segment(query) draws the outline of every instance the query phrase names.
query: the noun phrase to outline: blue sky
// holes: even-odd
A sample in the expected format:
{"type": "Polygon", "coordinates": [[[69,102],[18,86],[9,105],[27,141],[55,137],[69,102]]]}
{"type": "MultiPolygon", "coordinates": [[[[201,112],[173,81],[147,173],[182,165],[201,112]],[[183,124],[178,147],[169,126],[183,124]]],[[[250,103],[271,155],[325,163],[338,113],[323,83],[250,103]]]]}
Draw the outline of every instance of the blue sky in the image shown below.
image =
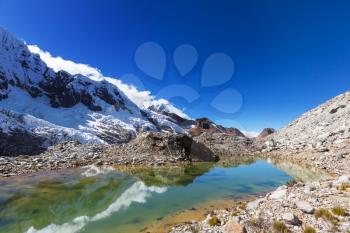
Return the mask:
{"type": "MultiPolygon", "coordinates": [[[[194,89],[199,93],[200,98],[190,105],[180,97],[184,94],[179,91],[179,97],[171,99],[174,103],[193,117],[207,116],[212,119],[227,126],[234,125],[249,131],[259,131],[265,127],[280,128],[303,113],[332,97],[348,90],[350,86],[350,26],[350,1],[324,1],[320,0],[300,1],[254,1],[250,0],[240,1],[166,1],[158,0],[92,1],[78,0],[74,1],[62,0],[58,1],[38,0],[27,1],[7,0],[0,0],[0,25],[8,29],[17,36],[26,40],[27,44],[35,44],[54,55],[99,68],[107,76],[118,77],[131,72],[140,78],[145,87],[155,95],[165,87],[174,84],[182,84],[194,89]],[[149,41],[155,42],[163,47],[166,57],[166,67],[163,80],[156,80],[144,74],[135,64],[134,55],[138,46],[149,41]],[[202,67],[207,57],[216,52],[225,53],[233,59],[235,69],[233,78],[224,84],[213,87],[201,87],[202,67]],[[172,59],[174,50],[181,44],[191,44],[198,51],[198,61],[192,70],[184,78],[179,74],[172,59]],[[210,103],[221,91],[234,88],[242,97],[242,108],[231,114],[224,114],[211,108],[210,103]]],[[[235,104],[236,99],[224,98],[220,101],[223,107],[235,104]]]]}

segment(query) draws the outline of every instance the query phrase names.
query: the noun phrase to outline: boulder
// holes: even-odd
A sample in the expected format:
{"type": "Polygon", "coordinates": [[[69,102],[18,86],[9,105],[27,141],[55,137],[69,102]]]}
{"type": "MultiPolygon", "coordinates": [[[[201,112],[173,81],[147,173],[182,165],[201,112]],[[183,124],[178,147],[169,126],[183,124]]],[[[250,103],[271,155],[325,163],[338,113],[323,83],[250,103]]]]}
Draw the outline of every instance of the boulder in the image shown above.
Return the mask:
{"type": "Polygon", "coordinates": [[[244,231],[243,226],[233,219],[229,220],[225,226],[225,230],[224,233],[243,233],[244,231]]]}
{"type": "Polygon", "coordinates": [[[305,201],[297,201],[296,204],[297,208],[301,210],[301,211],[305,213],[312,214],[314,212],[314,208],[309,202],[305,201]]]}
{"type": "Polygon", "coordinates": [[[258,198],[260,199],[257,199],[248,203],[247,202],[247,206],[246,209],[249,210],[255,210],[259,205],[260,204],[265,200],[262,198],[258,198]]]}
{"type": "Polygon", "coordinates": [[[270,198],[271,199],[273,199],[281,201],[285,198],[286,198],[287,192],[287,191],[286,187],[282,186],[280,187],[275,191],[271,193],[270,198]]]}
{"type": "Polygon", "coordinates": [[[288,224],[298,226],[300,226],[302,222],[299,219],[299,218],[292,213],[291,212],[287,212],[282,215],[282,219],[288,224]]]}

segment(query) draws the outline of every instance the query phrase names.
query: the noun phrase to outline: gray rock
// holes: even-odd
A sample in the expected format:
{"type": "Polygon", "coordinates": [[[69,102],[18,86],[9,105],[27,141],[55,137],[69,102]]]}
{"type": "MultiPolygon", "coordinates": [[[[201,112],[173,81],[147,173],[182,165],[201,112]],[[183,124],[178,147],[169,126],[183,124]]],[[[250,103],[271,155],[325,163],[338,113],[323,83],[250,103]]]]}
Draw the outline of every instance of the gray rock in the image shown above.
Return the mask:
{"type": "Polygon", "coordinates": [[[314,212],[314,208],[309,202],[303,201],[297,201],[296,204],[297,208],[299,208],[302,212],[306,213],[311,214],[314,212]]]}
{"type": "Polygon", "coordinates": [[[286,197],[287,193],[287,191],[286,187],[282,186],[283,187],[280,187],[275,191],[271,193],[270,198],[273,199],[278,200],[282,200],[286,197]]]}
{"type": "Polygon", "coordinates": [[[344,183],[346,184],[350,184],[350,181],[349,176],[345,175],[340,176],[335,182],[334,181],[335,185],[339,185],[344,183]]]}
{"type": "Polygon", "coordinates": [[[286,213],[285,212],[282,216],[282,219],[287,223],[291,225],[300,226],[302,222],[299,219],[299,218],[292,213],[290,212],[286,213]]]}
{"type": "Polygon", "coordinates": [[[261,198],[257,199],[248,203],[247,202],[247,206],[246,209],[249,210],[255,210],[259,205],[260,204],[264,201],[264,198],[261,198]]]}

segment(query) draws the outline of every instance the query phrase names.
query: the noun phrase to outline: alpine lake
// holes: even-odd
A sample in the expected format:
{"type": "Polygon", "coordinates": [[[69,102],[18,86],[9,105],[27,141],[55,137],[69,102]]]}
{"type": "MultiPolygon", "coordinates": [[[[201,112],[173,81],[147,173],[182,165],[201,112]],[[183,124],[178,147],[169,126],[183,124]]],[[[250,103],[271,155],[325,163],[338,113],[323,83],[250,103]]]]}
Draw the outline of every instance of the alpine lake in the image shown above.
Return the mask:
{"type": "Polygon", "coordinates": [[[88,167],[38,173],[30,175],[5,178],[0,178],[0,232],[13,233],[32,233],[36,232],[49,233],[118,233],[167,232],[173,225],[189,219],[200,220],[211,210],[229,207],[242,200],[250,199],[271,191],[293,179],[300,180],[310,180],[318,178],[317,172],[284,162],[260,160],[252,158],[237,158],[215,163],[197,163],[189,165],[177,165],[153,168],[141,167],[97,167],[93,165],[88,167]]]}

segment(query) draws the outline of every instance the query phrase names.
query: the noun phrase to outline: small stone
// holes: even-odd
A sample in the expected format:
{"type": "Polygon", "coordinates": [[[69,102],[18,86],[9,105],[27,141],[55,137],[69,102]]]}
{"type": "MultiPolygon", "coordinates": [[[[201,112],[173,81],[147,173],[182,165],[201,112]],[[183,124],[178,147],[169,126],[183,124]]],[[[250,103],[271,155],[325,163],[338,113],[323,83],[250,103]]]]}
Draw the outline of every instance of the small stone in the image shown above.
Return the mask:
{"type": "Polygon", "coordinates": [[[350,184],[350,180],[348,176],[346,175],[342,175],[344,176],[340,176],[334,183],[333,182],[334,186],[338,186],[345,183],[346,184],[350,184]]]}
{"type": "Polygon", "coordinates": [[[287,193],[287,189],[285,188],[280,188],[275,191],[271,193],[270,198],[273,199],[278,200],[282,200],[286,197],[287,193]]]}
{"type": "Polygon", "coordinates": [[[262,198],[258,198],[260,199],[257,199],[248,203],[247,202],[247,206],[246,209],[249,210],[255,210],[259,205],[260,204],[265,200],[262,198]]]}
{"type": "Polygon", "coordinates": [[[293,225],[297,226],[301,225],[302,222],[299,219],[299,218],[292,213],[288,212],[289,213],[285,213],[282,215],[282,219],[287,223],[291,225],[293,225]]]}

